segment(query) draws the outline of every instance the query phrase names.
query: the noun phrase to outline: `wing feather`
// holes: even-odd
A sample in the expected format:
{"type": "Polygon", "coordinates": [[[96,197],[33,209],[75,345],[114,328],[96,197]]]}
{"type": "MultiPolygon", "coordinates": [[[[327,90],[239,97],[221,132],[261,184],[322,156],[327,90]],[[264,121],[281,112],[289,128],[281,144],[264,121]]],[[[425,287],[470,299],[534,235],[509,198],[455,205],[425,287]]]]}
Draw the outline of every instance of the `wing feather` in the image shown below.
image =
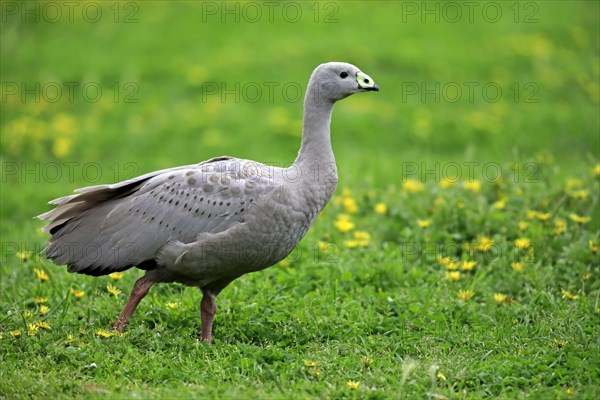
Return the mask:
{"type": "Polygon", "coordinates": [[[162,170],[112,185],[100,185],[78,190],[78,194],[55,200],[59,207],[39,217],[52,220],[45,230],[53,234],[44,253],[57,264],[69,264],[69,272],[75,272],[100,275],[127,268],[155,258],[162,247],[172,241],[187,243],[194,242],[199,234],[223,232],[235,224],[243,223],[250,207],[260,201],[261,196],[271,191],[275,186],[273,180],[253,162],[225,157],[219,157],[197,165],[162,170]]]}

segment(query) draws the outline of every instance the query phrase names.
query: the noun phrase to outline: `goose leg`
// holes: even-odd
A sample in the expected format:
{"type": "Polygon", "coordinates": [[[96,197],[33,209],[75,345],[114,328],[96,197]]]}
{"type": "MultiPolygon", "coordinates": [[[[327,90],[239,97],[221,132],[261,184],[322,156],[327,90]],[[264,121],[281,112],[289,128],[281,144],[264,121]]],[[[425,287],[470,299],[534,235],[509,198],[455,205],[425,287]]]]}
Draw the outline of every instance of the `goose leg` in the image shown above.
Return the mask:
{"type": "Polygon", "coordinates": [[[144,276],[139,279],[135,283],[132,291],[126,305],[123,310],[121,314],[113,326],[113,329],[121,333],[125,327],[128,323],[130,318],[133,314],[137,306],[142,298],[146,296],[154,282],[147,277],[148,276],[144,276]]]}
{"type": "Polygon", "coordinates": [[[217,306],[214,300],[215,295],[210,292],[206,290],[203,290],[203,297],[201,301],[200,307],[201,311],[201,340],[210,343],[212,339],[212,329],[214,316],[217,310],[217,306]]]}

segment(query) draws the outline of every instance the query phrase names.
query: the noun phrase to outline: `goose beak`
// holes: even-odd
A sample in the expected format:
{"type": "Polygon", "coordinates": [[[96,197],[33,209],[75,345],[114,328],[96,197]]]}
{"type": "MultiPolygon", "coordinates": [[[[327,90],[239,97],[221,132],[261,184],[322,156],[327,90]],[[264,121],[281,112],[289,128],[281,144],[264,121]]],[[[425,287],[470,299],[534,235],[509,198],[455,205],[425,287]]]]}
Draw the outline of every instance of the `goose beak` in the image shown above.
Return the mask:
{"type": "Polygon", "coordinates": [[[374,80],[366,74],[362,72],[358,71],[356,75],[356,78],[359,90],[361,89],[367,91],[379,91],[379,88],[377,84],[375,84],[374,80]]]}
{"type": "Polygon", "coordinates": [[[368,88],[364,88],[365,90],[370,91],[379,91],[379,88],[377,84],[372,85],[374,86],[368,88]]]}

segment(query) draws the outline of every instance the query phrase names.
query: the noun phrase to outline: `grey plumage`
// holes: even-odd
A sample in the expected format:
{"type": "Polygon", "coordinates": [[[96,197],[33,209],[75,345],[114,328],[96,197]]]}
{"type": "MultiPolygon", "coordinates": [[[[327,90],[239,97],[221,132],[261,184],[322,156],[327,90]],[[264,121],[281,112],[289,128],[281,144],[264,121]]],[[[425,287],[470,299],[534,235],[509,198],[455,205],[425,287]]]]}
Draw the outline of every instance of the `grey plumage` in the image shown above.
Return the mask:
{"type": "Polygon", "coordinates": [[[51,222],[43,229],[52,235],[43,253],[57,265],[68,264],[68,271],[97,276],[136,267],[147,270],[146,275],[137,282],[127,305],[115,327],[122,330],[141,299],[154,282],[178,282],[199,287],[204,293],[202,305],[202,339],[210,341],[215,306],[213,299],[227,284],[241,275],[268,267],[283,259],[298,243],[334,192],[337,181],[337,171],[330,141],[329,126],[334,102],[358,91],[379,90],[372,80],[352,65],[344,63],[327,63],[318,67],[311,77],[305,100],[302,146],[294,164],[288,168],[272,167],[252,161],[220,156],[198,164],[157,171],[113,185],[100,185],[76,190],[77,194],[60,198],[49,202],[58,207],[38,217],[51,222]]]}

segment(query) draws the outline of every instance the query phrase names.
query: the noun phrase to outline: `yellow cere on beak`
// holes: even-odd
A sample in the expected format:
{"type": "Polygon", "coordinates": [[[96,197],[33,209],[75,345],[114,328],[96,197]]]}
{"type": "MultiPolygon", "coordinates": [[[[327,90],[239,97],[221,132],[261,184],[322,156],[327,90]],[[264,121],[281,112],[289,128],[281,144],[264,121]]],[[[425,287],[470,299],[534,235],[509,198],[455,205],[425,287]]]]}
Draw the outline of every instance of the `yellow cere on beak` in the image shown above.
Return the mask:
{"type": "Polygon", "coordinates": [[[360,89],[375,91],[379,91],[379,88],[375,83],[373,79],[366,74],[362,72],[358,71],[356,75],[357,82],[360,89]]]}

